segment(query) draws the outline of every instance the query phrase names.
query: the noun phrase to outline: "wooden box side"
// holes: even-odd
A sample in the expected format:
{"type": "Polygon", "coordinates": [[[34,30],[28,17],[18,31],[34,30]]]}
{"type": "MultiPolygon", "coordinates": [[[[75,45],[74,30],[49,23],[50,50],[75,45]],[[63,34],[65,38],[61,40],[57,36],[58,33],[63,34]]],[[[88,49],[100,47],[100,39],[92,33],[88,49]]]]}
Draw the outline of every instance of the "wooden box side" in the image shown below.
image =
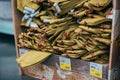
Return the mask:
{"type": "Polygon", "coordinates": [[[19,57],[17,44],[18,42],[18,36],[21,32],[22,30],[20,26],[22,15],[22,13],[17,10],[17,0],[12,0],[12,13],[14,26],[14,34],[15,38],[16,50],[17,57],[19,57]]]}
{"type": "Polygon", "coordinates": [[[118,66],[120,56],[119,51],[120,53],[120,48],[118,44],[119,44],[117,40],[120,34],[120,27],[119,29],[120,25],[120,7],[119,3],[120,5],[120,0],[114,0],[113,3],[113,11],[114,9],[113,14],[112,28],[111,39],[111,43],[110,56],[109,70],[112,70],[117,64],[118,66]]]}
{"type": "MultiPolygon", "coordinates": [[[[17,10],[17,0],[13,0],[11,1],[12,7],[12,14],[14,26],[14,35],[15,43],[16,53],[16,57],[19,57],[20,56],[18,52],[18,46],[17,48],[18,38],[19,33],[20,35],[22,28],[21,30],[20,24],[22,16],[22,13],[17,10]]],[[[23,73],[20,67],[18,67],[19,71],[19,74],[22,75],[23,73]]],[[[18,64],[18,66],[19,66],[19,65],[18,64]]]]}
{"type": "MultiPolygon", "coordinates": [[[[120,54],[119,55],[120,50],[117,44],[119,43],[116,43],[116,40],[120,33],[120,28],[119,30],[120,23],[119,25],[120,13],[119,16],[115,14],[114,17],[113,24],[112,33],[112,37],[111,41],[112,41],[111,45],[110,56],[110,60],[109,69],[111,70],[118,62],[118,61],[120,54]]],[[[22,30],[20,26],[21,19],[23,15],[22,14],[21,12],[17,10],[17,0],[12,0],[12,12],[13,16],[14,28],[15,41],[16,47],[16,54],[18,58],[19,56],[17,44],[18,42],[18,36],[21,32],[22,30]]],[[[117,11],[115,12],[119,11],[120,7],[120,5],[119,7],[120,1],[118,0],[114,0],[114,9],[117,11]]]]}

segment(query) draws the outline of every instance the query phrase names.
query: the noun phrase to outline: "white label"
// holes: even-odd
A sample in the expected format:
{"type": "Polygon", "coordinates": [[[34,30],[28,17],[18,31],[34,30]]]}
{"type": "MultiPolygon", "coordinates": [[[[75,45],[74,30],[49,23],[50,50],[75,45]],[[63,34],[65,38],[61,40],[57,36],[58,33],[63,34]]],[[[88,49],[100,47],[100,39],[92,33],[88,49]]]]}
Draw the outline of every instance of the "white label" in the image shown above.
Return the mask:
{"type": "Polygon", "coordinates": [[[24,10],[27,10],[31,12],[32,13],[36,12],[35,11],[35,10],[26,6],[25,5],[24,10]]]}
{"type": "Polygon", "coordinates": [[[58,13],[62,12],[61,11],[61,9],[58,4],[58,3],[54,3],[54,7],[55,7],[58,13]]]}
{"type": "Polygon", "coordinates": [[[32,22],[32,18],[29,18],[27,22],[26,26],[29,27],[31,22],[32,22]]]}
{"type": "Polygon", "coordinates": [[[30,16],[33,17],[38,14],[39,14],[39,11],[35,11],[37,12],[31,14],[30,16]]]}
{"type": "Polygon", "coordinates": [[[19,52],[20,54],[24,54],[30,50],[19,48],[19,52]]]}
{"type": "Polygon", "coordinates": [[[102,65],[96,63],[90,62],[90,75],[97,77],[102,79],[102,65]]]}
{"type": "Polygon", "coordinates": [[[30,14],[30,12],[29,11],[24,9],[23,13],[26,14],[30,14]]]}
{"type": "Polygon", "coordinates": [[[46,18],[48,19],[44,19],[43,22],[46,23],[50,23],[50,19],[46,18]]]}
{"type": "Polygon", "coordinates": [[[64,70],[68,70],[71,71],[71,60],[69,58],[61,57],[60,55],[59,60],[60,64],[60,68],[64,70]]]}
{"type": "Polygon", "coordinates": [[[25,14],[22,19],[22,21],[24,21],[30,18],[30,15],[26,14],[25,14]]]}
{"type": "Polygon", "coordinates": [[[112,10],[107,16],[106,14],[106,18],[111,19],[113,19],[113,8],[112,10]]]}
{"type": "Polygon", "coordinates": [[[113,15],[107,15],[106,18],[111,19],[113,19],[113,15]]]}

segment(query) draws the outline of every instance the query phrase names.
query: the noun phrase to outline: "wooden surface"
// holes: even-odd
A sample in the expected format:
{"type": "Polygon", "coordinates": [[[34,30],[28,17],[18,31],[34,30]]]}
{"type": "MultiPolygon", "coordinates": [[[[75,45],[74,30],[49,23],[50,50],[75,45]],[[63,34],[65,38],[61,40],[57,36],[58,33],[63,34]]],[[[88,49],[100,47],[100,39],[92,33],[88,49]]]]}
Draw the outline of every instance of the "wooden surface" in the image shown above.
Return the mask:
{"type": "MultiPolygon", "coordinates": [[[[110,61],[109,68],[111,71],[114,67],[114,65],[115,67],[118,62],[119,54],[120,50],[116,42],[116,40],[120,32],[119,29],[120,31],[119,25],[120,27],[119,22],[120,17],[119,19],[120,16],[118,12],[118,14],[119,16],[118,16],[115,14],[114,20],[117,20],[115,21],[113,21],[112,35],[111,42],[110,57],[110,61]]],[[[17,10],[17,5],[16,1],[18,0],[12,0],[12,7],[13,11],[12,9],[13,15],[14,26],[15,34],[15,40],[16,46],[18,41],[18,36],[22,30],[20,26],[21,19],[23,15],[22,14],[22,13],[17,10]]],[[[117,8],[118,11],[119,7],[119,3],[118,5],[119,2],[120,4],[120,1],[119,0],[115,1],[117,2],[116,4],[118,4],[117,7],[116,5],[114,5],[115,10],[117,8]]],[[[17,45],[16,47],[17,57],[19,57],[18,49],[17,45]]]]}
{"type": "MultiPolygon", "coordinates": [[[[12,13],[14,26],[14,33],[15,43],[16,47],[15,45],[16,49],[16,56],[19,57],[20,56],[18,52],[17,41],[18,43],[18,36],[21,32],[20,21],[21,23],[22,13],[20,13],[17,9],[17,0],[13,0],[11,1],[12,7],[12,13]]],[[[20,75],[22,75],[23,74],[21,69],[22,68],[18,67],[20,75]]]]}
{"type": "Polygon", "coordinates": [[[112,70],[117,64],[118,66],[120,56],[119,52],[120,54],[120,48],[118,44],[117,39],[119,37],[120,33],[120,27],[119,29],[120,25],[120,0],[114,0],[114,9],[113,7],[114,11],[114,15],[112,25],[112,30],[111,39],[111,43],[110,56],[110,60],[109,69],[112,70]]]}

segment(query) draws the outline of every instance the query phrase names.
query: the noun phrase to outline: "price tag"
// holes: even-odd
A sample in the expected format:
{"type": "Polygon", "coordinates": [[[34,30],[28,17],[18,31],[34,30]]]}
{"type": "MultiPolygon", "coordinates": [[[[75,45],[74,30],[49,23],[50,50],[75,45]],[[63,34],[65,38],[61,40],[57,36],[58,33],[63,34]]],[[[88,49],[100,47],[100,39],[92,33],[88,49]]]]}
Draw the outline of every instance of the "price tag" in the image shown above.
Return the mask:
{"type": "Polygon", "coordinates": [[[68,58],[63,57],[59,57],[60,64],[60,68],[64,70],[68,70],[71,71],[71,60],[68,58]]]}
{"type": "Polygon", "coordinates": [[[24,54],[30,50],[19,48],[19,52],[20,54],[24,54]]]}
{"type": "Polygon", "coordinates": [[[90,75],[97,77],[102,79],[102,65],[96,63],[90,62],[90,75]]]}

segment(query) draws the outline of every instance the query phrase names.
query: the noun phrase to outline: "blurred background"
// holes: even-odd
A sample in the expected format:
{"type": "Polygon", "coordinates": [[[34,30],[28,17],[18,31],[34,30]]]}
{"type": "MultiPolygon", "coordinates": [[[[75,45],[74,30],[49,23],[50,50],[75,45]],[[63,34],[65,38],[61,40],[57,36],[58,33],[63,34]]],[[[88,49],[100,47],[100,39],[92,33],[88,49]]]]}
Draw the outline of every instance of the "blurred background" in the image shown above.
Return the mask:
{"type": "Polygon", "coordinates": [[[11,9],[12,11],[11,6],[11,0],[0,0],[0,33],[2,33],[12,35],[14,34],[14,32],[12,20],[12,13],[11,9]]]}
{"type": "Polygon", "coordinates": [[[0,80],[35,80],[26,76],[23,76],[21,77],[18,72],[18,68],[16,60],[16,53],[15,49],[14,36],[14,29],[12,19],[12,11],[11,4],[11,0],[0,0],[0,80]]]}

